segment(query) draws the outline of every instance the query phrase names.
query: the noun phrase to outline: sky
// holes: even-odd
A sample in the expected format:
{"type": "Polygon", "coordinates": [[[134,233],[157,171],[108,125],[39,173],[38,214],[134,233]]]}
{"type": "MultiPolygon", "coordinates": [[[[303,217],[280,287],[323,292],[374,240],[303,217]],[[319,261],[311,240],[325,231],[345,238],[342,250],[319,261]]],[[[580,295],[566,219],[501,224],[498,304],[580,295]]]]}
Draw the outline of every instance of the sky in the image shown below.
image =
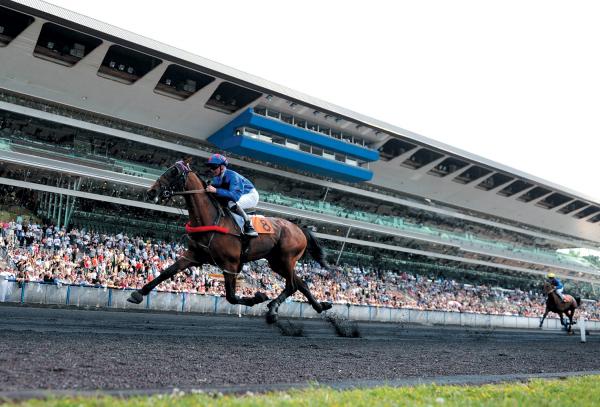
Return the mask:
{"type": "Polygon", "coordinates": [[[54,4],[240,70],[509,166],[581,193],[600,202],[596,179],[600,154],[600,5],[598,1],[514,0],[491,1],[479,0],[370,0],[305,0],[301,1],[263,0],[192,1],[172,0],[162,2],[109,0],[95,1],[49,0],[54,4]]]}

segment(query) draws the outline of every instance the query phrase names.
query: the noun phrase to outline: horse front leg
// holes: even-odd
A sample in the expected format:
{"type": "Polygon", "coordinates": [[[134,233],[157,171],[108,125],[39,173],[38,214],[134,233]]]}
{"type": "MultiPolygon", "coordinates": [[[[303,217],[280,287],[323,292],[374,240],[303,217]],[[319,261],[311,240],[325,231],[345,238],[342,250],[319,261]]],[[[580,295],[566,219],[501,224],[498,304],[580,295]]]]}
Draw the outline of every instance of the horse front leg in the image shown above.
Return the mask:
{"type": "Polygon", "coordinates": [[[199,265],[183,255],[177,261],[167,268],[162,271],[160,275],[142,287],[141,289],[133,291],[127,301],[134,304],[139,304],[143,301],[143,297],[147,295],[157,286],[164,281],[172,277],[180,271],[185,269],[190,266],[199,265]]]}
{"type": "Polygon", "coordinates": [[[542,318],[541,319],[539,326],[540,329],[543,325],[544,321],[547,316],[549,312],[550,311],[546,308],[545,312],[542,318]]]}
{"type": "Polygon", "coordinates": [[[265,293],[259,292],[255,293],[254,297],[241,297],[241,298],[236,295],[236,274],[225,271],[224,275],[226,296],[227,301],[231,304],[238,304],[248,306],[250,307],[268,300],[268,298],[265,293]]]}

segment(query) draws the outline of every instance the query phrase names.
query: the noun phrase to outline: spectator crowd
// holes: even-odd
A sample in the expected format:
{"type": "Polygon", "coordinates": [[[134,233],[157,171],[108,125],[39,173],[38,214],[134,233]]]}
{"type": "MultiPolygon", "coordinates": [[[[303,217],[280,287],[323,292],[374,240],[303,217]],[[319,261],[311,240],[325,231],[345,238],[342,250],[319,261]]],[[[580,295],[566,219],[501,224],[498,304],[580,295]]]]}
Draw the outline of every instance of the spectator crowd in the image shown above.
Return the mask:
{"type": "MultiPolygon", "coordinates": [[[[172,264],[184,247],[182,243],[152,240],[120,234],[102,234],[83,229],[59,229],[52,226],[14,221],[0,223],[0,275],[21,282],[39,282],[117,288],[139,288],[156,277],[165,268],[172,264]]],[[[545,299],[541,292],[468,284],[441,277],[433,278],[406,270],[384,270],[354,265],[335,266],[328,270],[322,269],[314,262],[298,262],[297,271],[318,300],[346,304],[381,306],[427,310],[435,310],[535,317],[543,315],[545,299]]],[[[205,265],[197,268],[193,267],[160,285],[157,289],[162,291],[195,293],[213,295],[225,295],[221,271],[216,266],[205,265]]],[[[271,271],[265,261],[256,261],[244,266],[237,294],[252,296],[258,290],[263,291],[272,299],[284,289],[284,281],[271,271]]],[[[584,307],[588,318],[600,321],[600,302],[586,301],[584,307]]],[[[303,300],[302,294],[296,293],[294,299],[303,300]]]]}

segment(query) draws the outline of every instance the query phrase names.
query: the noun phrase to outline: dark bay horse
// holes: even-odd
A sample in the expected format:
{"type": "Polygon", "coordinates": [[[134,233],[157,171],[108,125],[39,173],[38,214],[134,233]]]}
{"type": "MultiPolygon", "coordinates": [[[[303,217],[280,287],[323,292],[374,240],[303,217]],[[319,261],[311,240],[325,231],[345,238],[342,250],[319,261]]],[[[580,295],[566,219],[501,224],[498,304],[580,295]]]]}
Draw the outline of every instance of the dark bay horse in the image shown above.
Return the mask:
{"type": "Polygon", "coordinates": [[[217,266],[223,271],[227,299],[229,303],[253,306],[269,299],[263,292],[256,292],[253,297],[237,297],[236,292],[236,277],[241,271],[244,262],[265,258],[273,271],[285,278],[285,289],[268,304],[267,323],[276,323],[278,309],[281,303],[298,290],[304,295],[317,313],[330,309],[332,305],[327,302],[320,302],[315,299],[304,282],[296,274],[295,265],[307,249],[311,256],[324,268],[328,268],[323,250],[310,230],[302,228],[284,219],[278,218],[270,218],[274,234],[265,234],[249,239],[246,250],[239,228],[230,216],[224,216],[223,210],[213,195],[206,192],[206,184],[189,167],[185,162],[179,161],[160,176],[147,192],[147,197],[157,203],[174,195],[180,195],[184,197],[189,214],[188,226],[202,232],[191,232],[188,248],[171,266],[162,271],[160,275],[140,289],[133,292],[127,301],[137,304],[142,302],[143,296],[147,295],[160,283],[191,266],[198,266],[209,263],[217,266]]]}
{"type": "Polygon", "coordinates": [[[546,309],[538,327],[542,327],[544,321],[547,315],[550,311],[558,314],[560,318],[561,323],[566,329],[568,333],[573,333],[572,329],[574,312],[580,305],[581,301],[579,297],[575,298],[569,295],[565,295],[565,301],[563,302],[555,291],[556,289],[553,285],[546,281],[544,284],[543,290],[547,297],[546,304],[546,309]],[[563,317],[564,313],[568,318],[568,326],[563,317]]]}

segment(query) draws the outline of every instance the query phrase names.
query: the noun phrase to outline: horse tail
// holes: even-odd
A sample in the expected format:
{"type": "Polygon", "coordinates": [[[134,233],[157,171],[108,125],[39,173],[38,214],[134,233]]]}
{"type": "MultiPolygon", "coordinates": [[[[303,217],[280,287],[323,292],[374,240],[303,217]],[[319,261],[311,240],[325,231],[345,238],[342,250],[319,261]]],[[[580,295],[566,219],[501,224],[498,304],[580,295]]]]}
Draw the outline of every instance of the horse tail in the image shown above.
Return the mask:
{"type": "Polygon", "coordinates": [[[575,298],[578,308],[581,304],[581,298],[579,297],[575,297],[575,298]]]}
{"type": "Polygon", "coordinates": [[[307,240],[307,248],[310,255],[325,269],[329,269],[329,265],[326,260],[326,256],[324,251],[322,247],[319,243],[317,239],[314,235],[311,230],[306,227],[301,228],[307,240]]]}

